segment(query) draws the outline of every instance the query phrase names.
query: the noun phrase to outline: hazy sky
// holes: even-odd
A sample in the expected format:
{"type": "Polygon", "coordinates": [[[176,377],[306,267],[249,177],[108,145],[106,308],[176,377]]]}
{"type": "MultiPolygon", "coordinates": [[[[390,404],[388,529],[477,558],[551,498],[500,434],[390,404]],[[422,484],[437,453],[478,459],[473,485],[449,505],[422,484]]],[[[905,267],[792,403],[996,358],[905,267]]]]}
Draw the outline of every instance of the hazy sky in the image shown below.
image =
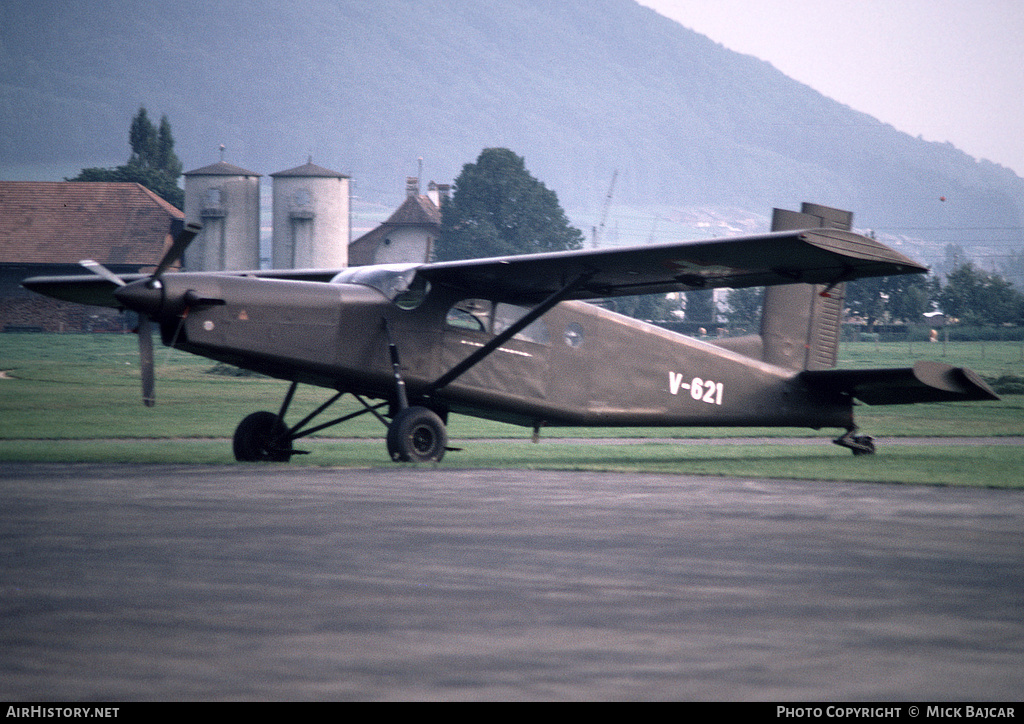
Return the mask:
{"type": "Polygon", "coordinates": [[[972,156],[1000,163],[1024,177],[1024,0],[637,0],[733,50],[766,60],[785,74],[842,103],[928,141],[950,142],[972,156]]]}

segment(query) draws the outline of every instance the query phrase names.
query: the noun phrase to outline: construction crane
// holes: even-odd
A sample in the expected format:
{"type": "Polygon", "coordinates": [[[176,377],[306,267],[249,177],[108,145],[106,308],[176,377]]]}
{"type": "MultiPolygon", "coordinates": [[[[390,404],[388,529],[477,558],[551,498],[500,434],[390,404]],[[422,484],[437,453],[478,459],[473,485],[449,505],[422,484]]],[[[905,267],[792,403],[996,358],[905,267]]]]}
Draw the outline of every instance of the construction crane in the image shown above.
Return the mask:
{"type": "Polygon", "coordinates": [[[600,237],[603,232],[611,202],[618,171],[614,169],[609,188],[604,201],[599,224],[593,228],[592,235],[592,248],[598,248],[600,237]]]}

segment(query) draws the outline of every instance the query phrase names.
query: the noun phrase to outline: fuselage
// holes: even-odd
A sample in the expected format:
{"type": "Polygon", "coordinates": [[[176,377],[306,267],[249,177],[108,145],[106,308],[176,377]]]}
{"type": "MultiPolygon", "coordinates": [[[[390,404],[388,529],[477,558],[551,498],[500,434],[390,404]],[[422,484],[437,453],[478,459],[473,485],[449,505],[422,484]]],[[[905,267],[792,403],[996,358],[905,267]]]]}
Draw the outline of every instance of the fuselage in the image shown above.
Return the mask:
{"type": "Polygon", "coordinates": [[[431,384],[523,315],[527,309],[484,299],[467,299],[455,290],[436,286],[418,297],[393,300],[379,290],[362,284],[295,281],[239,276],[179,273],[164,275],[159,303],[151,298],[146,309],[160,324],[164,342],[185,351],[285,379],[386,400],[396,395],[388,341],[393,341],[400,355],[402,373],[411,397],[429,389],[434,404],[456,412],[532,426],[749,426],[848,427],[852,412],[850,400],[843,396],[825,396],[804,386],[795,372],[582,302],[563,302],[444,387],[433,389],[431,384]]]}

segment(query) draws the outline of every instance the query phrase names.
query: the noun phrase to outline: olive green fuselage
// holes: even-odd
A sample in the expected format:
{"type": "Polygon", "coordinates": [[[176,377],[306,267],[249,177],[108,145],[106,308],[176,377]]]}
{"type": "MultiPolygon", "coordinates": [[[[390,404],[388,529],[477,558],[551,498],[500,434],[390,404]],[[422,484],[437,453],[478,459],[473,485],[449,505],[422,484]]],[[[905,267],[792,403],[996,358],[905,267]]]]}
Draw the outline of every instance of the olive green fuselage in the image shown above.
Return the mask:
{"type": "Polygon", "coordinates": [[[413,309],[403,309],[369,286],[181,273],[164,276],[163,302],[153,316],[160,322],[164,342],[182,350],[284,379],[395,402],[397,391],[388,345],[393,340],[410,400],[430,395],[423,403],[435,409],[532,426],[746,426],[851,427],[852,409],[849,396],[824,394],[805,387],[793,371],[582,302],[563,302],[448,384],[436,390],[431,384],[483,345],[525,309],[472,300],[444,287],[436,287],[413,309]],[[185,307],[186,291],[194,304],[185,307]]]}

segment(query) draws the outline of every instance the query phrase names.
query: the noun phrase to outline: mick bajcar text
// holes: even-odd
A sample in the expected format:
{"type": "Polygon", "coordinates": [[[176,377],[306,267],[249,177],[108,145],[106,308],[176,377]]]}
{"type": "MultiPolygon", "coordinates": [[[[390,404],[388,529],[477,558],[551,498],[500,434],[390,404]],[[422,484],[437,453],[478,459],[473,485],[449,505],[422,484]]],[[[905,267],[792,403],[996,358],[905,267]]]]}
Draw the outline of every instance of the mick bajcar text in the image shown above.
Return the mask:
{"type": "Polygon", "coordinates": [[[879,707],[842,707],[838,706],[820,707],[789,707],[780,705],[776,707],[776,718],[900,718],[904,713],[911,718],[921,717],[930,718],[1015,718],[1015,707],[969,706],[939,706],[879,707]]]}

